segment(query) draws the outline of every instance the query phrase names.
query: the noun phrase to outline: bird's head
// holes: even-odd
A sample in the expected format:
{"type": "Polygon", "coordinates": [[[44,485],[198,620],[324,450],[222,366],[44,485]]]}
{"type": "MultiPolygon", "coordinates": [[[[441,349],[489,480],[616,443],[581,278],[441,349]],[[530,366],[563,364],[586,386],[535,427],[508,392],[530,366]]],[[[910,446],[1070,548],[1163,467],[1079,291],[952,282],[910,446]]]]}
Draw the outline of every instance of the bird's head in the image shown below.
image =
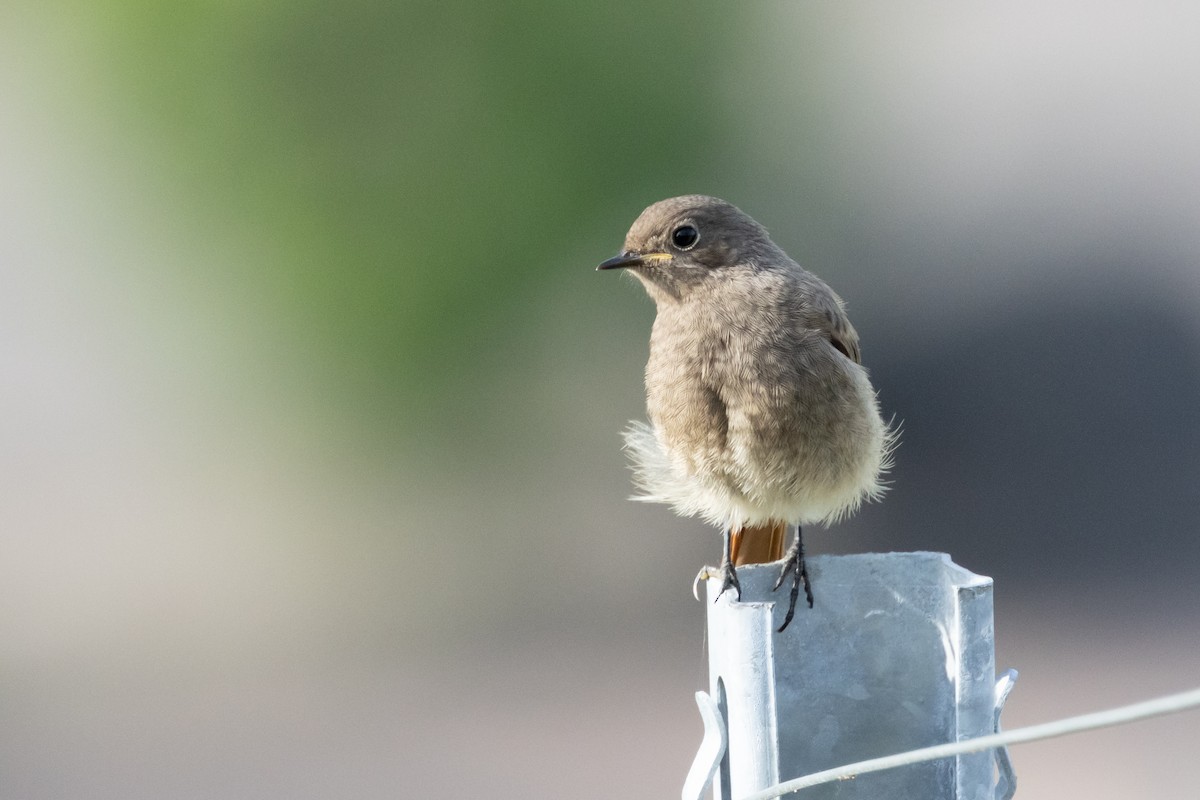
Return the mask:
{"type": "Polygon", "coordinates": [[[628,269],[640,280],[655,300],[678,300],[701,287],[727,281],[738,271],[754,271],[782,255],[761,225],[734,206],[720,199],[701,195],[688,195],[660,201],[646,208],[632,226],[626,237],[623,253],[598,265],[599,270],[628,269]]]}

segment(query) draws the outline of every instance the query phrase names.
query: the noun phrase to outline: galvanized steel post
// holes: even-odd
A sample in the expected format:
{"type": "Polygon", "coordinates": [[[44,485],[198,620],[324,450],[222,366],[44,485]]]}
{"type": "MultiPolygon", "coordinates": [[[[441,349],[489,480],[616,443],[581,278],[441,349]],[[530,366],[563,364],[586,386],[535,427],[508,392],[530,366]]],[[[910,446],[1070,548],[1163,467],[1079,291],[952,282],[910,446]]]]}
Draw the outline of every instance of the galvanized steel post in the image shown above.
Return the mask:
{"type": "MultiPolygon", "coordinates": [[[[707,582],[710,697],[699,697],[707,735],[684,791],[684,800],[701,798],[710,777],[715,800],[733,800],[785,780],[869,758],[992,733],[998,729],[998,711],[1013,677],[997,692],[991,579],[971,574],[940,553],[893,553],[814,557],[808,562],[816,599],[814,609],[800,608],[784,633],[776,633],[787,607],[784,591],[772,592],[779,565],[749,565],[738,569],[743,594],[739,603],[729,591],[718,600],[719,580],[707,582]]],[[[1005,750],[973,754],[871,774],[806,790],[803,798],[921,798],[925,800],[990,800],[1010,796],[1015,786],[1005,750]]]]}

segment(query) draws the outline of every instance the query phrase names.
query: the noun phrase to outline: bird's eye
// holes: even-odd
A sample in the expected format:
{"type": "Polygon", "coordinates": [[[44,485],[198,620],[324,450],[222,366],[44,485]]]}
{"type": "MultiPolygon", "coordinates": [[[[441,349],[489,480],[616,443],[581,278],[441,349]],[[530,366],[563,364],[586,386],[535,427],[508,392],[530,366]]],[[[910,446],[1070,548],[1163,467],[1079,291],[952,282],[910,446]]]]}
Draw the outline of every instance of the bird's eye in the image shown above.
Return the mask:
{"type": "Polygon", "coordinates": [[[689,250],[699,241],[699,234],[696,228],[691,225],[682,225],[674,230],[671,235],[671,239],[674,246],[681,250],[689,250]]]}

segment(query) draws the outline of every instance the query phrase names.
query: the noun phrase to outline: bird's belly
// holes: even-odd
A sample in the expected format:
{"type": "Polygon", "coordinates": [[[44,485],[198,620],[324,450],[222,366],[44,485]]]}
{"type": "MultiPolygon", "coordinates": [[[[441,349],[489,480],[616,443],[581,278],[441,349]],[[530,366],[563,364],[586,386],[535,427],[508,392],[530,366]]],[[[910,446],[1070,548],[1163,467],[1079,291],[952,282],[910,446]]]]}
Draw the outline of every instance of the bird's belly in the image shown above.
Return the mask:
{"type": "Polygon", "coordinates": [[[870,384],[858,383],[851,374],[844,385],[751,393],[721,393],[705,390],[673,393],[673,402],[650,414],[677,478],[711,500],[713,515],[755,524],[776,518],[791,522],[833,519],[857,503],[876,486],[884,448],[885,427],[879,417],[870,384]]]}

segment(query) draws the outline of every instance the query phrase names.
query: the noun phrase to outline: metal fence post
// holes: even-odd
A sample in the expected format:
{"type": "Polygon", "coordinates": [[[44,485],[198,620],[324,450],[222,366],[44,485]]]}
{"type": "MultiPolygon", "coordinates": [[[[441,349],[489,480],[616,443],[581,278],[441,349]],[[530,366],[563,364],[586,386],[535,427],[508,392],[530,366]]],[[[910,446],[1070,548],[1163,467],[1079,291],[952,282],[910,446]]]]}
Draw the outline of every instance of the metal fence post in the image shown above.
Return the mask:
{"type": "MultiPolygon", "coordinates": [[[[716,763],[712,783],[714,800],[733,800],[784,780],[869,758],[995,732],[998,723],[991,579],[971,574],[940,553],[893,553],[814,557],[808,562],[816,599],[814,609],[800,607],[785,633],[775,633],[786,610],[786,597],[771,591],[779,565],[749,565],[738,569],[743,594],[740,603],[728,593],[717,600],[720,581],[707,581],[710,695],[726,746],[719,750],[707,737],[702,752],[716,763]]],[[[992,800],[1007,793],[1013,778],[1001,751],[970,754],[806,789],[804,799],[920,798],[924,800],[992,800]]],[[[693,800],[713,766],[698,758],[683,798],[693,800]]]]}

